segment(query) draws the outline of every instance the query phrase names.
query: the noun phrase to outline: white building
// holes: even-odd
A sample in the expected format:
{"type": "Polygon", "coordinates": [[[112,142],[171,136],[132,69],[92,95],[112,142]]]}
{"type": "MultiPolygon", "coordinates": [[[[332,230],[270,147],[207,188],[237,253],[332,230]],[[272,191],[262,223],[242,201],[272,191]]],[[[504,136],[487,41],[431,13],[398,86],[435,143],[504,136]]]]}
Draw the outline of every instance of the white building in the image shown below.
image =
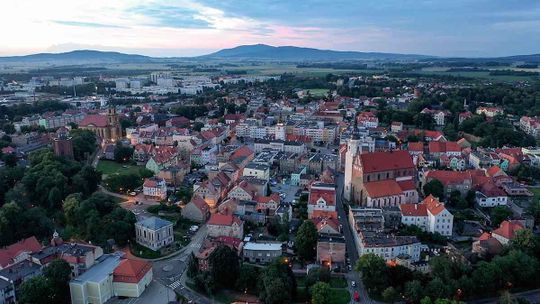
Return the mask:
{"type": "Polygon", "coordinates": [[[136,240],[139,244],[155,251],[156,251],[174,242],[173,223],[170,222],[157,217],[150,217],[139,221],[135,224],[136,234],[136,240]]]}
{"type": "Polygon", "coordinates": [[[444,204],[439,202],[438,199],[430,195],[420,203],[416,204],[404,204],[400,205],[401,217],[401,222],[405,225],[415,225],[431,233],[438,233],[444,236],[451,236],[453,229],[453,215],[445,208],[444,204]]]}
{"type": "Polygon", "coordinates": [[[253,263],[270,263],[276,258],[281,256],[283,252],[281,243],[269,242],[247,242],[243,247],[243,260],[253,263]]]}
{"type": "Polygon", "coordinates": [[[254,177],[258,179],[264,180],[268,181],[270,177],[270,168],[268,165],[255,163],[254,164],[253,162],[246,165],[243,170],[243,176],[247,176],[254,177]]]}
{"type": "Polygon", "coordinates": [[[167,188],[166,181],[162,178],[156,177],[146,178],[143,184],[143,193],[146,197],[150,197],[161,200],[165,199],[167,196],[167,188]]]}

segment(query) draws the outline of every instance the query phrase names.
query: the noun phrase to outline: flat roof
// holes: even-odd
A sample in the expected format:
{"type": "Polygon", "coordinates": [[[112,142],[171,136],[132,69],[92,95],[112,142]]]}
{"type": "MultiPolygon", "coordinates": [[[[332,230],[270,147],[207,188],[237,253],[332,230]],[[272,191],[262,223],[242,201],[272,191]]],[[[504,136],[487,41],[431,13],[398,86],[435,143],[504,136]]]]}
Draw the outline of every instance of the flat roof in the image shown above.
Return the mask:
{"type": "Polygon", "coordinates": [[[97,283],[101,282],[114,272],[114,269],[120,264],[121,258],[121,254],[106,254],[99,258],[94,265],[81,275],[74,279],[70,281],[70,284],[78,284],[82,285],[88,282],[97,283]]]}
{"type": "Polygon", "coordinates": [[[259,250],[274,251],[278,251],[282,250],[282,244],[280,243],[260,243],[252,242],[248,242],[244,245],[243,249],[246,250],[259,250]]]}

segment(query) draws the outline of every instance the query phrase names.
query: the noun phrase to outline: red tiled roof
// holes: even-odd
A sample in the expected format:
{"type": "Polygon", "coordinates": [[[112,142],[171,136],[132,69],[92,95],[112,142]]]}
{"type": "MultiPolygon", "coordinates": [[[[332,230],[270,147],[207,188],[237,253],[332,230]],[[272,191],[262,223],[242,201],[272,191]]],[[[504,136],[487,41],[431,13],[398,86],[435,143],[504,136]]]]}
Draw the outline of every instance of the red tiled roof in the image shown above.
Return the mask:
{"type": "Polygon", "coordinates": [[[227,215],[219,214],[215,213],[217,214],[212,214],[207,224],[210,225],[228,226],[232,226],[235,222],[239,224],[241,224],[241,220],[235,216],[231,215],[227,215]]]}
{"type": "Polygon", "coordinates": [[[490,239],[492,237],[490,233],[486,232],[484,232],[483,234],[482,232],[482,236],[481,234],[478,240],[480,241],[484,241],[490,239]]]}
{"type": "Polygon", "coordinates": [[[2,148],[2,150],[1,150],[3,154],[11,154],[16,152],[16,149],[10,146],[2,148]]]}
{"type": "Polygon", "coordinates": [[[114,270],[113,275],[113,282],[132,283],[139,283],[144,276],[151,270],[152,266],[149,262],[141,260],[127,259],[123,259],[120,263],[114,270]]]}
{"type": "Polygon", "coordinates": [[[424,148],[423,147],[423,143],[421,142],[411,142],[409,143],[408,144],[408,151],[410,151],[423,152],[424,148]]]}
{"type": "Polygon", "coordinates": [[[509,240],[511,240],[515,237],[515,233],[519,230],[524,229],[524,228],[519,222],[511,221],[506,221],[506,220],[501,223],[499,228],[493,231],[492,233],[503,237],[509,240]]]}
{"type": "Polygon", "coordinates": [[[495,185],[490,178],[489,182],[483,183],[482,184],[480,190],[481,193],[488,197],[494,197],[507,196],[506,192],[495,185]]]}
{"type": "Polygon", "coordinates": [[[108,125],[107,116],[103,115],[95,114],[90,114],[92,115],[87,115],[79,124],[80,126],[84,126],[85,127],[91,125],[93,125],[97,127],[105,127],[108,125]]]}
{"type": "Polygon", "coordinates": [[[373,198],[388,197],[386,196],[400,195],[402,192],[402,190],[398,183],[394,180],[383,180],[381,181],[377,181],[364,183],[364,187],[369,197],[373,198]]]}
{"type": "Polygon", "coordinates": [[[431,170],[426,173],[426,179],[435,179],[439,180],[442,184],[446,186],[450,184],[457,184],[462,183],[466,180],[470,180],[472,181],[470,172],[466,171],[462,172],[458,171],[431,170]]]}
{"type": "Polygon", "coordinates": [[[316,204],[319,199],[322,198],[326,203],[326,205],[335,205],[336,201],[336,192],[335,188],[333,189],[323,189],[315,187],[311,186],[313,187],[310,187],[308,204],[316,204]]]}
{"type": "Polygon", "coordinates": [[[269,196],[256,196],[255,199],[256,202],[262,204],[266,204],[270,202],[275,202],[279,204],[280,200],[279,194],[277,193],[273,193],[269,196]]]}
{"type": "Polygon", "coordinates": [[[492,177],[499,173],[500,171],[501,173],[501,168],[497,166],[493,166],[486,170],[487,175],[492,177]]]}
{"type": "Polygon", "coordinates": [[[242,157],[247,157],[254,154],[254,151],[252,150],[247,146],[243,146],[234,151],[230,157],[231,160],[242,157]]]}
{"type": "Polygon", "coordinates": [[[416,204],[413,203],[409,204],[403,204],[399,205],[399,207],[401,211],[402,216],[427,216],[427,209],[425,204],[416,204]]]}
{"type": "Polygon", "coordinates": [[[361,154],[359,157],[363,168],[363,174],[368,173],[385,171],[389,171],[401,169],[412,169],[415,167],[413,163],[412,158],[407,151],[398,150],[398,151],[377,152],[361,154]]]}
{"type": "Polygon", "coordinates": [[[431,141],[433,142],[429,142],[428,147],[430,153],[438,153],[455,152],[459,152],[461,151],[461,147],[459,146],[457,142],[447,142],[431,141]]]}
{"type": "Polygon", "coordinates": [[[422,202],[422,204],[425,204],[427,209],[430,213],[434,215],[438,215],[439,214],[445,210],[445,208],[444,204],[439,202],[439,200],[432,195],[430,194],[429,196],[425,198],[422,202]]]}
{"type": "Polygon", "coordinates": [[[339,222],[337,219],[331,218],[312,218],[311,220],[315,225],[317,229],[317,231],[321,231],[325,226],[329,226],[330,227],[334,230],[339,233],[340,229],[339,228],[339,222]]]}
{"type": "Polygon", "coordinates": [[[19,255],[24,252],[36,252],[41,250],[42,246],[34,236],[25,239],[20,241],[16,243],[10,245],[4,248],[0,249],[0,266],[4,267],[13,263],[13,259],[19,255]]]}
{"type": "Polygon", "coordinates": [[[402,190],[402,191],[406,191],[415,190],[416,188],[415,182],[411,179],[407,180],[405,180],[397,181],[398,184],[402,190]]]}
{"type": "Polygon", "coordinates": [[[197,208],[203,212],[207,212],[209,209],[209,207],[205,200],[203,199],[198,195],[194,195],[191,200],[191,204],[192,202],[197,208]]]}

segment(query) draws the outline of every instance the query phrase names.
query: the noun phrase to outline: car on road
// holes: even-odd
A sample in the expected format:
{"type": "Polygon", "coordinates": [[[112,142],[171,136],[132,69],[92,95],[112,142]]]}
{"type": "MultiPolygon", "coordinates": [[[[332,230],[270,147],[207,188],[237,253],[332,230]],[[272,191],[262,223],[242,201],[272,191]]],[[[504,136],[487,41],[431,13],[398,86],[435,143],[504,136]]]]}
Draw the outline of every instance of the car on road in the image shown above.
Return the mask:
{"type": "Polygon", "coordinates": [[[134,191],[130,192],[129,191],[129,195],[131,196],[135,196],[138,194],[134,191]]]}
{"type": "Polygon", "coordinates": [[[353,298],[355,302],[360,302],[360,296],[358,291],[355,291],[353,295],[353,298]]]}
{"type": "Polygon", "coordinates": [[[351,285],[352,287],[356,287],[357,283],[356,285],[356,281],[351,281],[351,285]]]}

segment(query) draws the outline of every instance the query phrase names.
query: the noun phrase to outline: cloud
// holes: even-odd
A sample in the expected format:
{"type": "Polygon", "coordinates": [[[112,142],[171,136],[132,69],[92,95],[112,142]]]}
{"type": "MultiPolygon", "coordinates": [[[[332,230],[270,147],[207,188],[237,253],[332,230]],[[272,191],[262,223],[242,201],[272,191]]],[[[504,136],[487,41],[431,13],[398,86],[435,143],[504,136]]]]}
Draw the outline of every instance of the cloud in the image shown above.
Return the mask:
{"type": "Polygon", "coordinates": [[[54,20],[53,22],[58,24],[70,26],[84,27],[105,28],[127,28],[124,26],[105,24],[101,23],[89,22],[70,21],[64,20],[54,20]]]}
{"type": "Polygon", "coordinates": [[[141,5],[133,7],[126,10],[127,13],[131,13],[143,16],[149,18],[149,23],[144,25],[153,26],[159,26],[175,28],[200,29],[204,29],[213,28],[213,25],[209,22],[196,10],[185,7],[161,5],[141,5]]]}

